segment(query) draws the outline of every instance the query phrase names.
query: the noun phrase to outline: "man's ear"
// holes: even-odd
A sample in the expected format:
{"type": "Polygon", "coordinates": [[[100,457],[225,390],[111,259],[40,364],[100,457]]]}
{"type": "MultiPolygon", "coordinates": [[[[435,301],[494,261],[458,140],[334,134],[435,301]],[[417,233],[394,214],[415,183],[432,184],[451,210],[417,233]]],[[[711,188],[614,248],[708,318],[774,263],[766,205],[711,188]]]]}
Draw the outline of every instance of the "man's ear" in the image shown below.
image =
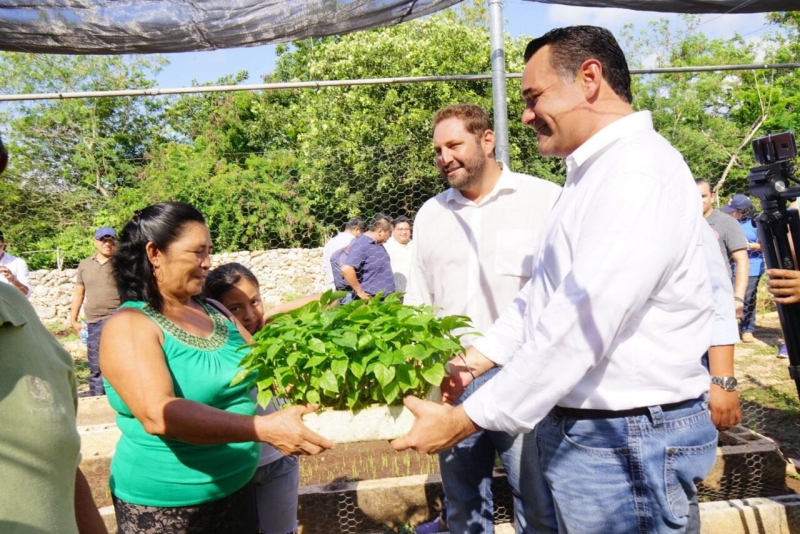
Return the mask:
{"type": "Polygon", "coordinates": [[[493,154],[495,147],[495,135],[493,130],[486,129],[481,137],[481,143],[483,150],[486,155],[490,155],[493,154]]]}
{"type": "Polygon", "coordinates": [[[602,65],[597,59],[588,59],[581,64],[578,70],[577,77],[577,81],[583,90],[587,100],[592,100],[598,96],[603,80],[603,70],[602,65]]]}

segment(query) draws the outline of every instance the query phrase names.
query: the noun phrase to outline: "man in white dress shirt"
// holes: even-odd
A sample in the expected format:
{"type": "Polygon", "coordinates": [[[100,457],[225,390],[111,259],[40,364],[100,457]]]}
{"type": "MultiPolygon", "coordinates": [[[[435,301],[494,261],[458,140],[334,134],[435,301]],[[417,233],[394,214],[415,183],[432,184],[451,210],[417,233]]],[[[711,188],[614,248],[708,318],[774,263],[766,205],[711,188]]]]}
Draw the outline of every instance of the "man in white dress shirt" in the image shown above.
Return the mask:
{"type": "MultiPolygon", "coordinates": [[[[475,331],[482,332],[490,327],[530,278],[533,254],[546,218],[561,191],[556,184],[512,171],[494,157],[495,143],[491,117],[480,107],[470,104],[457,104],[440,109],[433,117],[433,137],[437,168],[449,189],[426,202],[415,217],[415,235],[409,284],[404,303],[433,305],[441,315],[464,315],[471,318],[475,331]]],[[[540,504],[537,487],[526,484],[531,478],[519,468],[522,456],[535,453],[532,440],[502,432],[487,431],[477,433],[440,455],[440,465],[447,506],[447,522],[451,532],[478,534],[493,532],[493,503],[491,485],[495,458],[499,454],[515,499],[515,519],[520,531],[533,532],[525,517],[533,517],[522,503],[540,504]]],[[[472,382],[460,401],[464,400],[495,374],[494,370],[472,382]]],[[[463,336],[461,342],[468,347],[476,336],[463,336]]]]}
{"type": "Polygon", "coordinates": [[[717,436],[706,401],[710,378],[700,359],[712,342],[712,300],[702,216],[693,178],[681,155],[654,131],[649,112],[634,112],[631,106],[630,76],[624,55],[610,31],[588,25],[553,30],[527,45],[522,83],[523,122],[535,129],[541,154],[565,159],[567,178],[562,195],[548,217],[530,281],[494,325],[467,351],[465,368],[455,370],[443,387],[446,400],[456,397],[472,377],[500,364],[502,371],[457,408],[408,397],[405,402],[418,416],[410,433],[392,443],[398,449],[410,447],[423,452],[443,450],[483,429],[528,432],[535,428],[541,472],[550,490],[560,531],[590,533],[687,531],[697,526],[696,485],[715,463],[717,436]]]}
{"type": "Polygon", "coordinates": [[[402,215],[393,219],[392,224],[392,236],[384,243],[384,247],[390,257],[392,270],[394,275],[395,291],[405,293],[407,289],[411,263],[411,256],[413,248],[411,220],[407,217],[402,215]]]}
{"type": "Polygon", "coordinates": [[[347,222],[343,231],[329,240],[323,248],[322,261],[322,267],[325,274],[325,281],[327,289],[335,289],[334,280],[334,276],[332,271],[331,258],[333,254],[347,246],[356,238],[364,232],[366,228],[364,221],[359,216],[351,219],[347,222]]]}

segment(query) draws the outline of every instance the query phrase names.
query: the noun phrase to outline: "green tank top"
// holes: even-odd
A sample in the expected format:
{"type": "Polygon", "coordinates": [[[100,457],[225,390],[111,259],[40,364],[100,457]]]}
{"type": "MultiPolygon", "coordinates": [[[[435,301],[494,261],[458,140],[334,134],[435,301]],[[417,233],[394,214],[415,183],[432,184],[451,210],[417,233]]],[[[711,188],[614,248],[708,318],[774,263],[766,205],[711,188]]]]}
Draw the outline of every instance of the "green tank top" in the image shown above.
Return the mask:
{"type": "MultiPolygon", "coordinates": [[[[241,488],[251,480],[256,469],[262,444],[252,442],[203,445],[190,444],[179,440],[148,434],[109,383],[105,381],[108,402],[118,413],[116,419],[122,434],[111,463],[110,488],[117,497],[133,504],[162,507],[189,506],[213,501],[228,496],[241,488]]],[[[247,380],[233,387],[229,385],[245,352],[235,352],[245,342],[236,327],[211,305],[198,300],[213,321],[213,332],[207,339],[195,336],[183,330],[145,302],[124,302],[121,307],[139,309],[160,327],[164,335],[163,352],[172,378],[175,395],[233,413],[251,416],[255,414],[255,404],[249,394],[247,380]]]]}

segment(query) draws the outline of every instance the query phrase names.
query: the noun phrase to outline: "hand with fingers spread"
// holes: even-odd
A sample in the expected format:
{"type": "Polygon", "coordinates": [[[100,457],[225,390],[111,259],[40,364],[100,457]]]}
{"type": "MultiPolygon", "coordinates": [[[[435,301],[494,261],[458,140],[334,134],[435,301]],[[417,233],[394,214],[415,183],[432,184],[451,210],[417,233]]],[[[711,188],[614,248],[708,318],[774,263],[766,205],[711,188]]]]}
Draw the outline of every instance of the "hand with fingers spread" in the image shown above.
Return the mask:
{"type": "Polygon", "coordinates": [[[256,417],[256,432],[261,441],[268,443],[285,455],[296,454],[315,455],[334,447],[334,443],[308,429],[302,422],[302,416],[317,410],[318,406],[309,404],[304,406],[292,406],[265,416],[256,417]]]}
{"type": "Polygon", "coordinates": [[[390,443],[396,451],[412,449],[418,452],[430,454],[446,450],[481,429],[468,418],[462,406],[454,407],[448,405],[425,401],[413,396],[404,398],[404,405],[415,415],[416,419],[411,429],[406,435],[396,439],[390,443]]]}
{"type": "Polygon", "coordinates": [[[800,271],[780,269],[770,269],[766,271],[770,279],[767,282],[769,291],[774,297],[774,302],[781,304],[792,304],[800,302],[800,271]]]}

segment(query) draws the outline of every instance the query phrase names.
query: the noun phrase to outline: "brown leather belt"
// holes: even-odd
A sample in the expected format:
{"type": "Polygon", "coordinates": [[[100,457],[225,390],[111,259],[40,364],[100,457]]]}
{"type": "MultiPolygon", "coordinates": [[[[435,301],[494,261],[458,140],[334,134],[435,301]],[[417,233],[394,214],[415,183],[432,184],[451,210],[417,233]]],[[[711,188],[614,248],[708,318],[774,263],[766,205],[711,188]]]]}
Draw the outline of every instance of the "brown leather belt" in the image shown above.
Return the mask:
{"type": "MultiPolygon", "coordinates": [[[[553,408],[552,413],[558,416],[585,419],[606,419],[630,417],[637,416],[650,415],[650,407],[642,407],[616,411],[612,410],[585,409],[568,408],[557,406],[553,408]]],[[[697,401],[699,399],[691,399],[674,403],[660,405],[661,410],[665,412],[681,408],[697,401]]]]}

